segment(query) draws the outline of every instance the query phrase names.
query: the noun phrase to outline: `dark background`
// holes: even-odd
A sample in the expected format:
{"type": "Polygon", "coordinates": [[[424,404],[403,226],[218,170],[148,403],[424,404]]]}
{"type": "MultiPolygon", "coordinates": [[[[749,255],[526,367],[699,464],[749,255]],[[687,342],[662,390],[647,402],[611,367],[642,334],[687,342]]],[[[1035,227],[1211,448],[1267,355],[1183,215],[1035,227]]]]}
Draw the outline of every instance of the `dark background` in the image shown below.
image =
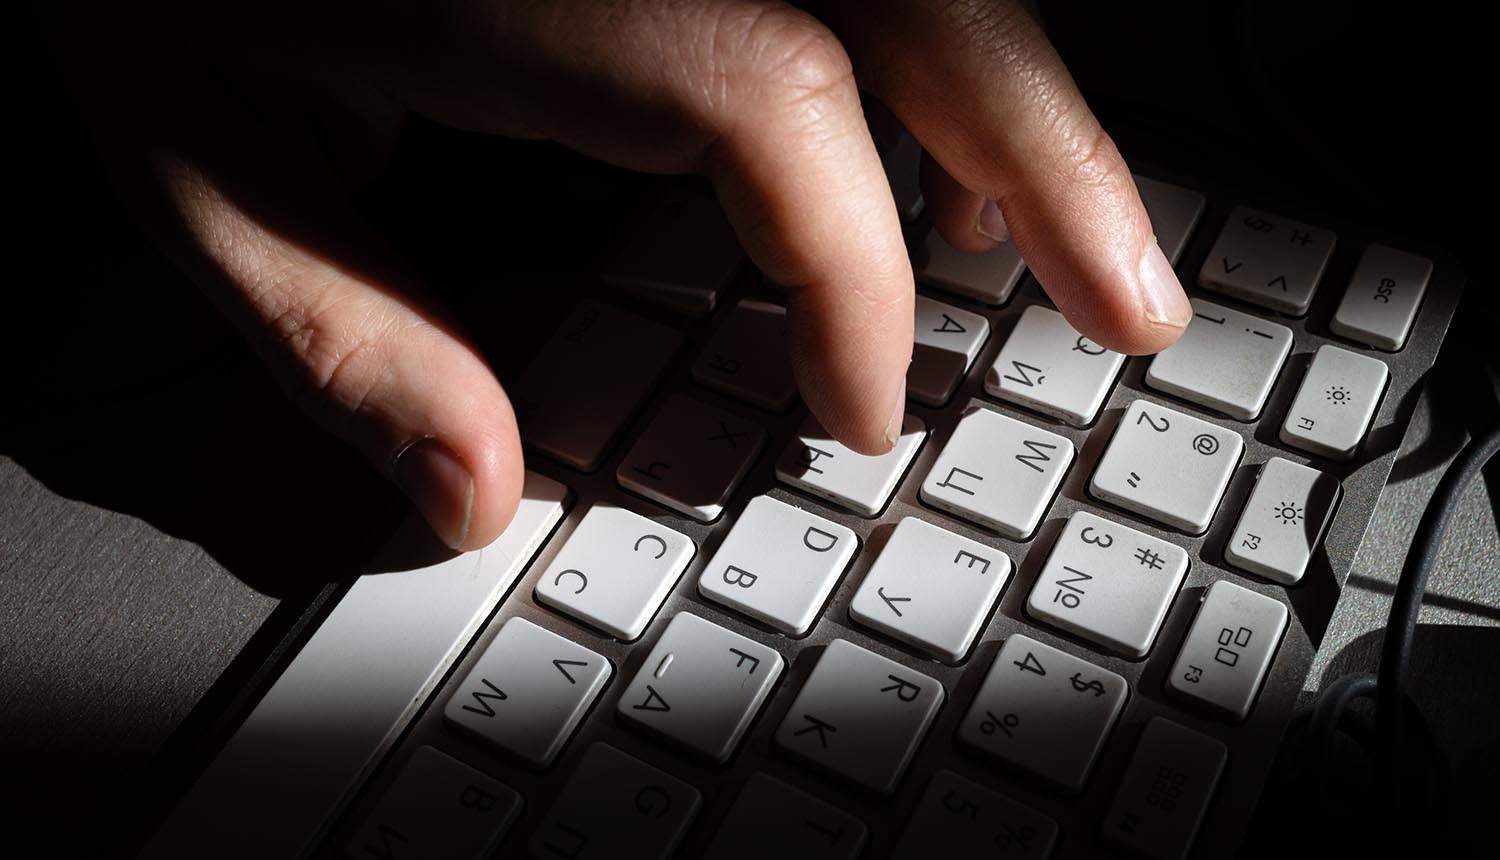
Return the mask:
{"type": "MultiPolygon", "coordinates": [[[[12,846],[33,830],[63,855],[109,854],[135,840],[213,744],[215,724],[327,584],[350,574],[405,504],[351,452],[318,432],[291,407],[213,308],[144,242],[116,202],[32,20],[17,21],[7,202],[13,224],[0,323],[0,736],[0,817],[12,846]]],[[[1454,341],[1464,367],[1489,348],[1497,304],[1488,275],[1495,164],[1487,47],[1478,21],[1429,5],[1261,2],[1144,9],[1135,4],[1041,4],[1048,31],[1128,158],[1233,183],[1449,248],[1467,266],[1470,282],[1454,341]]],[[[368,214],[459,311],[505,381],[551,331],[577,282],[629,211],[646,181],[543,144],[477,138],[416,121],[408,128],[391,169],[361,196],[368,214]]],[[[1462,386],[1449,425],[1467,421],[1462,386]]]]}

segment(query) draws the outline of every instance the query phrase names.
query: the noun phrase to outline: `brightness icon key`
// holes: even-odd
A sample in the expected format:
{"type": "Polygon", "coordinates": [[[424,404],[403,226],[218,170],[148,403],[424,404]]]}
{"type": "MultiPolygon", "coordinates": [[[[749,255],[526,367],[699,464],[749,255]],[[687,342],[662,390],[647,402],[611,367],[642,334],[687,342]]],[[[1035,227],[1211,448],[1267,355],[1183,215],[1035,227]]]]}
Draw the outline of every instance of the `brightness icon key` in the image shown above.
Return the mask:
{"type": "Polygon", "coordinates": [[[1284,585],[1293,585],[1302,579],[1341,493],[1338,479],[1315,469],[1280,458],[1271,458],[1264,466],[1237,525],[1225,549],[1226,559],[1236,567],[1284,585]]]}
{"type": "Polygon", "coordinates": [[[1325,345],[1316,352],[1280,430],[1280,439],[1291,446],[1333,460],[1346,461],[1354,458],[1373,422],[1389,377],[1387,365],[1379,359],[1330,345],[1325,345]]]}

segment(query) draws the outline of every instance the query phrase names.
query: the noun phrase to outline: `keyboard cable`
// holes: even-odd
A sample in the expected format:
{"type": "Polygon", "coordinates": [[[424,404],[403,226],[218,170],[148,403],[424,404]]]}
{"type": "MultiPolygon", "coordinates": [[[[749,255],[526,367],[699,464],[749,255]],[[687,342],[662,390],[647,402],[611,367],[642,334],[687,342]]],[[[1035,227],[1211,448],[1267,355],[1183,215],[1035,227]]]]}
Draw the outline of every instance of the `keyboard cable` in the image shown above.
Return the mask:
{"type": "MultiPolygon", "coordinates": [[[[1397,809],[1421,795],[1428,805],[1435,803],[1436,748],[1430,749],[1425,776],[1426,789],[1411,779],[1415,775],[1405,764],[1411,757],[1410,744],[1414,735],[1432,745],[1422,715],[1406,691],[1412,647],[1422,601],[1449,526],[1468,488],[1500,448],[1500,424],[1467,442],[1442,477],[1421,518],[1395,588],[1376,673],[1348,674],[1331,683],[1318,697],[1307,728],[1314,755],[1325,765],[1336,732],[1342,730],[1363,747],[1374,746],[1374,793],[1388,809],[1397,809]],[[1373,726],[1351,707],[1358,699],[1373,697],[1375,702],[1373,726]]],[[[1328,806],[1328,768],[1321,767],[1320,791],[1328,806]]]]}

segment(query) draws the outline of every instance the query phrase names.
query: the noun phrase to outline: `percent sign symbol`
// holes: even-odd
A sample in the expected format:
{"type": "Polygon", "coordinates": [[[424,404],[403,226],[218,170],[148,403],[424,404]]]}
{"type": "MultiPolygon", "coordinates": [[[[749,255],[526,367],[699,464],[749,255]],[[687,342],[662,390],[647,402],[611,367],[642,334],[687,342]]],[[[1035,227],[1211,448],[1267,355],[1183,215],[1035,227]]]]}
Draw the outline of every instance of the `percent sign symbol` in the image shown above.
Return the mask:
{"type": "Polygon", "coordinates": [[[1005,823],[995,838],[995,845],[1002,849],[1024,852],[1029,851],[1032,841],[1036,836],[1036,829],[1031,826],[1023,826],[1017,828],[1005,823]]]}
{"type": "Polygon", "coordinates": [[[980,731],[987,735],[993,734],[997,729],[1009,737],[1014,737],[1013,731],[1020,723],[1019,717],[1013,713],[1008,713],[1001,717],[996,717],[991,711],[985,711],[986,717],[980,724],[980,731]]]}

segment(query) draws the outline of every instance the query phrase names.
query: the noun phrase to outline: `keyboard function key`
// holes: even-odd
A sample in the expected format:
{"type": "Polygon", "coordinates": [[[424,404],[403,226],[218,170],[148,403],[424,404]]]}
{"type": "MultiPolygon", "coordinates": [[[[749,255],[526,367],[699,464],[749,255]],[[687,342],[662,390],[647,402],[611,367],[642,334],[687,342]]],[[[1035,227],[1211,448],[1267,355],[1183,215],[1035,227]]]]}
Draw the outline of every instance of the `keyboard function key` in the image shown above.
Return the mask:
{"type": "Polygon", "coordinates": [[[890,452],[875,456],[860,455],[839,443],[810,415],[804,423],[798,435],[785,450],[775,470],[780,481],[866,517],[877,516],[894,492],[926,436],[925,425],[920,418],[907,413],[896,444],[890,452]]]}
{"type": "Polygon", "coordinates": [[[727,761],[770,693],[783,668],[783,659],[775,650],[686,612],[674,616],[620,699],[616,712],[623,720],[680,745],[717,765],[727,761]]]}
{"type": "Polygon", "coordinates": [[[587,472],[597,469],[629,419],[669,367],[684,341],[680,332],[596,301],[581,304],[547,343],[511,392],[523,440],[529,445],[572,468],[587,472]]]}
{"type": "Polygon", "coordinates": [[[685,396],[671,396],[644,431],[617,469],[617,481],[622,487],[698,521],[711,523],[722,514],[724,505],[743,480],[766,443],[765,429],[733,414],[685,396]]]}
{"type": "Polygon", "coordinates": [[[985,677],[972,706],[957,730],[959,741],[990,758],[1030,774],[1072,793],[1081,791],[1126,701],[1129,687],[1123,677],[1023,635],[1015,633],[1008,638],[985,677]]]}
{"type": "Polygon", "coordinates": [[[741,300],[728,314],[693,365],[691,373],[695,381],[751,405],[773,412],[782,412],[790,408],[797,395],[787,344],[786,308],[763,301],[741,300]]]}
{"type": "Polygon", "coordinates": [[[1334,249],[1336,238],[1332,232],[1254,209],[1239,206],[1231,212],[1223,229],[1204,262],[1198,277],[1199,285],[1288,315],[1299,316],[1305,314],[1334,249]]]}
{"type": "Polygon", "coordinates": [[[690,785],[600,741],[587,748],[555,802],[537,828],[529,844],[529,855],[540,860],[571,860],[600,857],[663,860],[673,854],[702,806],[701,793],[690,785]]]}
{"type": "Polygon", "coordinates": [[[1093,422],[1116,379],[1124,362],[1123,355],[1103,348],[1076,332],[1056,310],[1033,304],[1024,311],[986,376],[985,391],[989,395],[1058,419],[1073,426],[1082,427],[1093,422]]]}
{"type": "Polygon", "coordinates": [[[1170,262],[1175,266],[1204,211],[1206,201],[1203,194],[1158,180],[1136,175],[1134,179],[1158,243],[1170,262]]]}
{"type": "Polygon", "coordinates": [[[1102,500],[1193,535],[1205,532],[1244,449],[1244,441],[1238,433],[1139,398],[1129,405],[1092,478],[1089,491],[1102,500]]]}
{"type": "Polygon", "coordinates": [[[542,603],[621,640],[631,641],[638,638],[694,555],[695,546],[689,537],[611,503],[598,503],[587,512],[536,584],[535,597],[542,603]]]}
{"type": "Polygon", "coordinates": [[[358,860],[374,857],[418,856],[438,860],[461,860],[492,855],[524,805],[521,796],[514,790],[429,745],[414,752],[349,845],[347,855],[358,860]]]}
{"type": "Polygon", "coordinates": [[[1288,621],[1288,609],[1283,603],[1225,580],[1218,580],[1208,589],[1167,681],[1167,692],[1237,721],[1246,717],[1268,671],[1288,621]]]}
{"type": "Polygon", "coordinates": [[[891,860],[927,860],[933,858],[992,857],[1044,860],[1051,855],[1059,834],[1058,823],[1049,817],[948,770],[936,773],[919,801],[893,854],[891,860]]]}
{"type": "Polygon", "coordinates": [[[522,618],[513,617],[505,623],[443,709],[445,722],[481,742],[499,748],[536,768],[550,765],[613,674],[609,661],[592,651],[522,618]]]}
{"type": "Polygon", "coordinates": [[[1011,562],[1003,552],[957,535],[922,520],[906,516],[897,525],[850,603],[849,612],[852,619],[945,661],[953,663],[963,660],[1010,575],[1011,562]]]}
{"type": "Polygon", "coordinates": [[[1332,460],[1345,461],[1352,459],[1368,430],[1388,381],[1389,371],[1382,360],[1325,344],[1315,354],[1280,431],[1281,440],[1291,446],[1332,460]]]}
{"type": "Polygon", "coordinates": [[[794,758],[881,796],[893,793],[942,704],[945,694],[940,682],[842,639],[834,639],[825,649],[775,734],[775,744],[794,758]]]}
{"type": "Polygon", "coordinates": [[[978,355],[989,333],[989,321],[981,315],[918,295],[915,307],[915,338],[912,360],[907,373],[907,389],[909,397],[928,406],[939,407],[947,402],[978,355]]]}
{"type": "Polygon", "coordinates": [[[1196,298],[1191,300],[1194,313],[1189,325],[1178,341],[1154,357],[1146,372],[1146,383],[1152,387],[1242,421],[1254,420],[1262,409],[1292,345],[1293,333],[1287,327],[1196,298]]]}
{"type": "Polygon", "coordinates": [[[1302,578],[1313,551],[1331,517],[1341,493],[1341,485],[1337,478],[1309,467],[1273,456],[1265,465],[1225,549],[1225,557],[1234,566],[1284,585],[1294,585],[1302,578]]]}
{"type": "Polygon", "coordinates": [[[1370,245],[1365,250],[1341,302],[1330,323],[1330,328],[1339,335],[1387,351],[1398,351],[1404,346],[1431,277],[1433,265],[1429,259],[1381,245],[1370,245]]]}
{"type": "Polygon", "coordinates": [[[983,526],[1007,538],[1019,540],[1029,537],[1036,529],[1061,484],[1075,454],[1071,440],[977,405],[968,408],[920,488],[920,498],[927,504],[983,526]]]}
{"type": "Polygon", "coordinates": [[[810,860],[854,860],[862,851],[869,831],[863,822],[813,796],[764,773],[757,772],[749,778],[715,835],[705,854],[706,860],[765,860],[769,858],[806,858],[810,860]]]}
{"type": "Polygon", "coordinates": [[[1187,857],[1227,762],[1228,750],[1221,741],[1157,716],[1146,725],[1104,821],[1103,834],[1108,841],[1142,857],[1171,860],[1187,857]]]}
{"type": "Polygon", "coordinates": [[[705,316],[713,310],[720,295],[727,291],[746,259],[735,232],[712,194],[688,188],[673,188],[667,190],[630,233],[623,247],[601,275],[609,287],[672,313],[690,316],[705,316]]]}
{"type": "Polygon", "coordinates": [[[972,254],[953,249],[935,230],[931,229],[918,253],[915,266],[918,279],[926,285],[991,306],[1003,305],[1010,299],[1025,269],[1025,263],[1013,241],[1004,242],[988,252],[972,254]]]}
{"type": "Polygon", "coordinates": [[[1072,514],[1039,575],[1026,605],[1029,614],[1110,651],[1131,658],[1143,657],[1148,652],[1188,569],[1188,556],[1183,548],[1081,510],[1072,514]]]}
{"type": "Polygon", "coordinates": [[[853,530],[768,496],[759,496],[751,500],[699,577],[699,591],[711,600],[730,607],[791,636],[801,636],[811,628],[831,592],[856,552],[858,540],[853,530]]]}

